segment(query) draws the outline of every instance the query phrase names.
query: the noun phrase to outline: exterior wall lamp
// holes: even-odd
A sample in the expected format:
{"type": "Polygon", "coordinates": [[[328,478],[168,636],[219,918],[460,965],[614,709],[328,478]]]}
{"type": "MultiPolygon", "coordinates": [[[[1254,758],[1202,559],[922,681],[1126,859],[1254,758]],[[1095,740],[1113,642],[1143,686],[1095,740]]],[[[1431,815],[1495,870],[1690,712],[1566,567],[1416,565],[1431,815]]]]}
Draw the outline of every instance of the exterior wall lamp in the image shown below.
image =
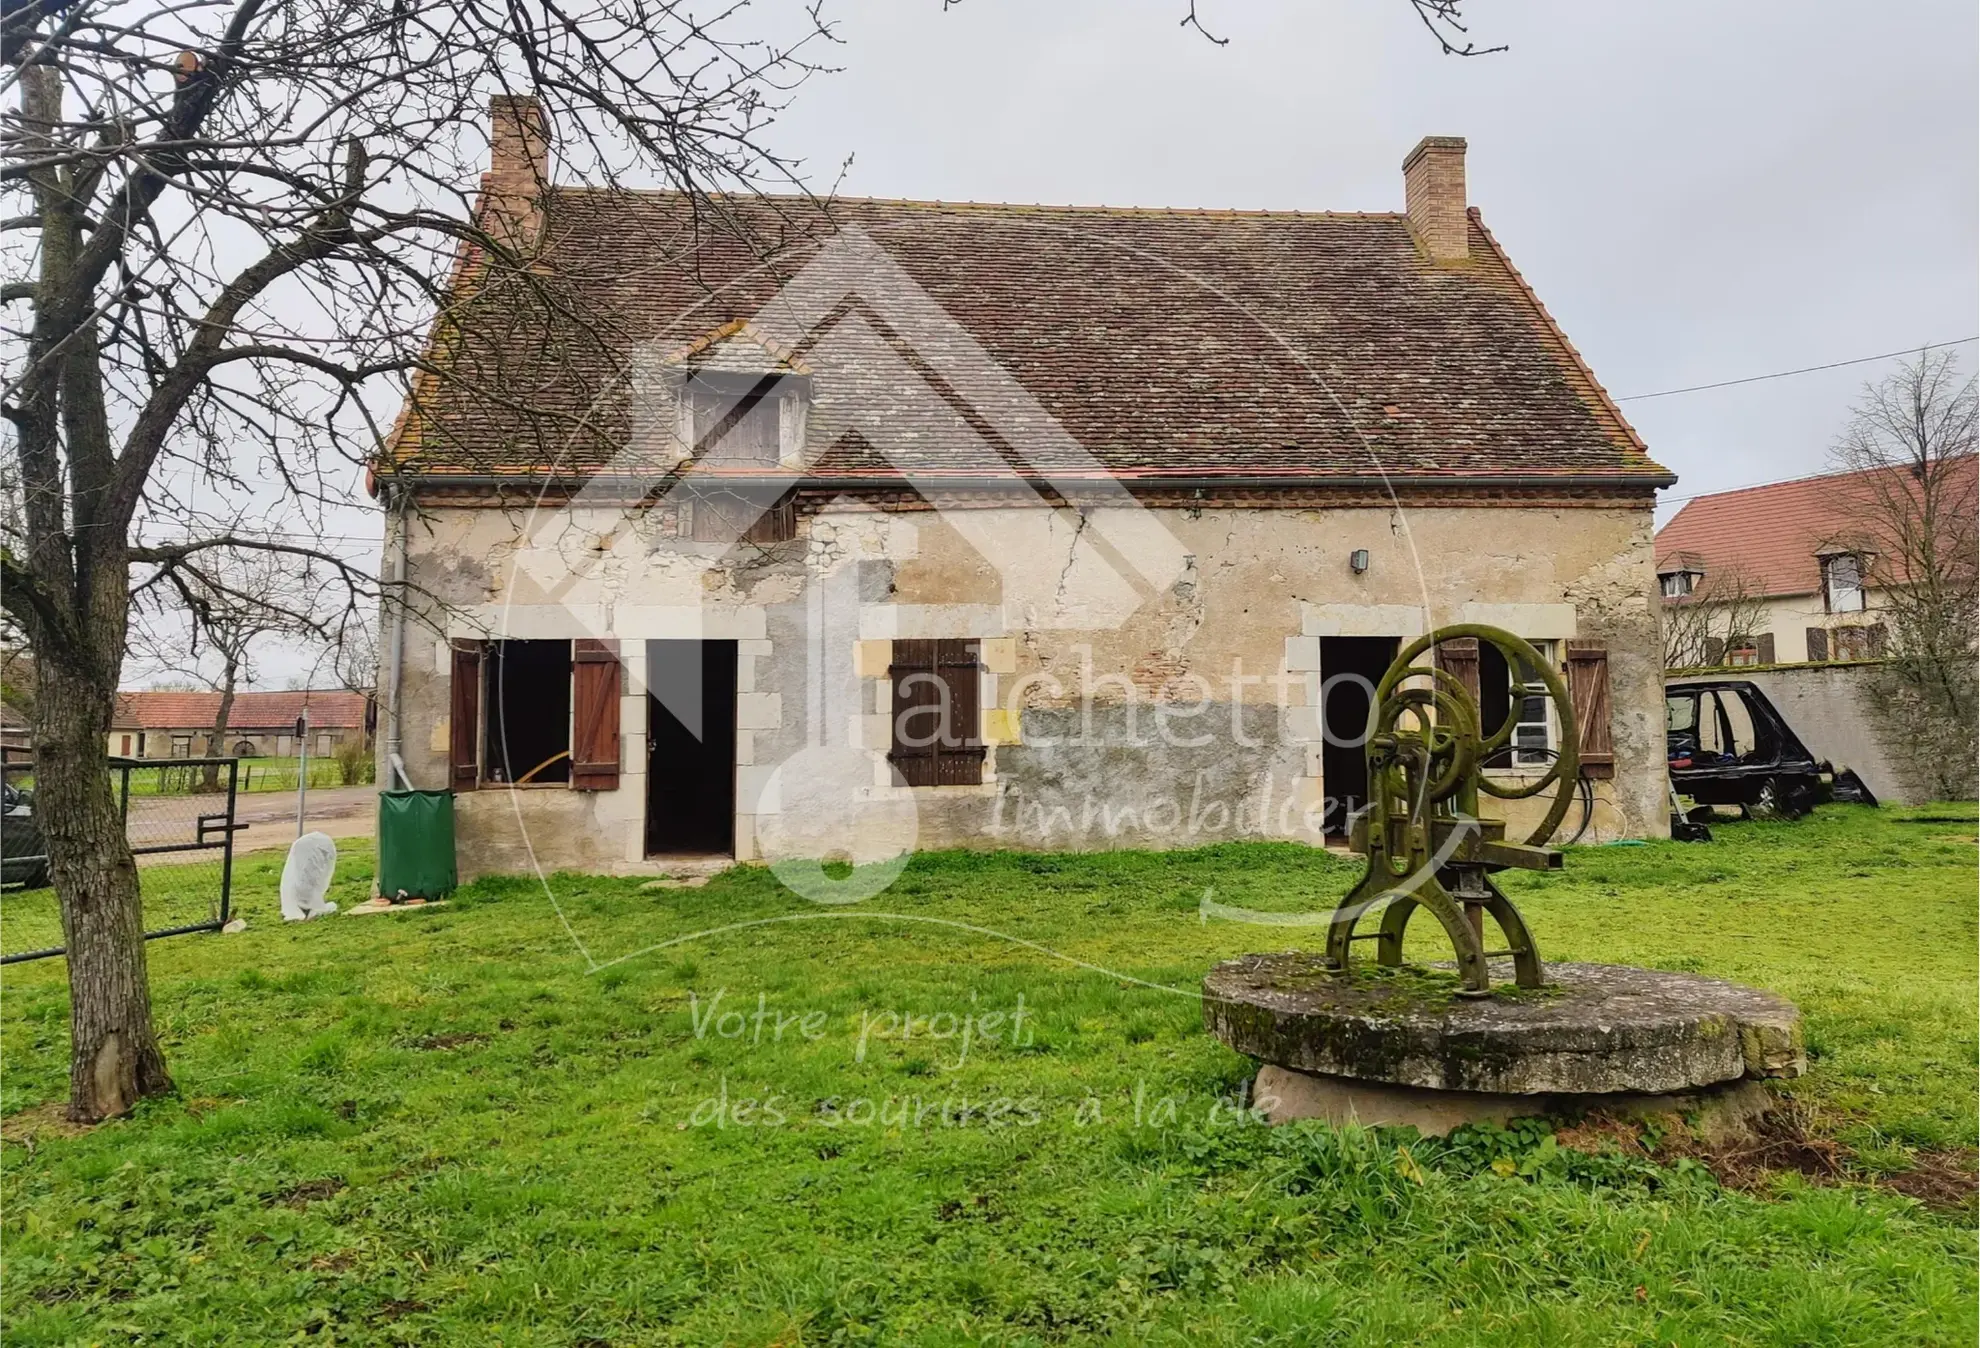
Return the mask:
{"type": "Polygon", "coordinates": [[[1365,549],[1356,549],[1351,552],[1349,559],[1350,570],[1357,575],[1365,573],[1369,569],[1370,563],[1370,552],[1365,549]]]}

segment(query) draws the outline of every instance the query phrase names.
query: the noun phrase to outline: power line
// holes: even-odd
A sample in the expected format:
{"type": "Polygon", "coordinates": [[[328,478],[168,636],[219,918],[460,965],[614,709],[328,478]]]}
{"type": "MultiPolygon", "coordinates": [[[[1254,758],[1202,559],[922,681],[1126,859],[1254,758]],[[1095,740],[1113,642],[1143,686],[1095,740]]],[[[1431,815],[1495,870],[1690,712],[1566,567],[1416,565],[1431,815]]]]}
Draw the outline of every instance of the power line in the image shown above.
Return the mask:
{"type": "Polygon", "coordinates": [[[1879,361],[1926,351],[1980,341],[1980,337],[1969,338],[1926,344],[1885,353],[1755,376],[1616,398],[1616,403],[1657,398],[1765,381],[1879,361]]]}

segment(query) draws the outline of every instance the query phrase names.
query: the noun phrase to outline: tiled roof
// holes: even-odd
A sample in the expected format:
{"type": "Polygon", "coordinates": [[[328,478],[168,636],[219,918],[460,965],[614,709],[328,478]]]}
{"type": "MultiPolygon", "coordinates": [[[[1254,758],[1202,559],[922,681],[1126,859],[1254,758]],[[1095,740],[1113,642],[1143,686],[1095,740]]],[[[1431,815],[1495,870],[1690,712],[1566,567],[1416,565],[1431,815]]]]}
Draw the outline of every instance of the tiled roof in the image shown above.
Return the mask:
{"type": "MultiPolygon", "coordinates": [[[[1686,503],[1656,535],[1655,550],[1659,572],[1681,569],[1712,571],[1737,568],[1760,595],[1781,596],[1819,593],[1823,587],[1818,553],[1839,548],[1866,531],[1863,508],[1873,474],[1899,471],[1881,469],[1818,476],[1700,496],[1686,503]]],[[[1975,460],[1970,456],[1953,467],[1964,470],[1958,494],[1972,500],[1975,460]]],[[[1870,524],[1867,533],[1879,532],[1870,524]]]]}
{"type": "MultiPolygon", "coordinates": [[[[237,693],[228,719],[231,731],[290,730],[307,704],[310,725],[317,729],[360,729],[365,723],[366,698],[362,693],[341,690],[251,691],[237,693]]],[[[212,727],[220,699],[218,692],[120,691],[112,727],[121,729],[198,731],[212,727]]]]}
{"type": "MultiPolygon", "coordinates": [[[[636,343],[674,352],[763,309],[836,227],[855,226],[878,245],[1105,470],[1115,477],[1419,475],[1619,475],[1647,490],[1668,480],[1472,211],[1469,262],[1436,264],[1421,251],[1403,215],[1057,208],[855,200],[830,203],[831,226],[799,201],[729,203],[745,230],[714,229],[678,195],[557,188],[546,198],[546,255],[531,302],[483,298],[445,339],[459,368],[480,368],[510,402],[496,409],[442,391],[394,437],[393,460],[407,473],[493,475],[595,469],[623,455],[631,420],[623,373],[636,343]],[[768,252],[741,239],[790,238],[768,252]],[[568,319],[521,319],[563,309],[568,319]]],[[[929,475],[980,469],[985,451],[967,416],[924,417],[884,455],[855,430],[840,436],[810,467],[819,478],[896,476],[904,458],[929,475]]],[[[897,361],[888,370],[817,370],[813,423],[909,425],[897,361]]],[[[889,339],[889,315],[847,306],[889,339]]]]}

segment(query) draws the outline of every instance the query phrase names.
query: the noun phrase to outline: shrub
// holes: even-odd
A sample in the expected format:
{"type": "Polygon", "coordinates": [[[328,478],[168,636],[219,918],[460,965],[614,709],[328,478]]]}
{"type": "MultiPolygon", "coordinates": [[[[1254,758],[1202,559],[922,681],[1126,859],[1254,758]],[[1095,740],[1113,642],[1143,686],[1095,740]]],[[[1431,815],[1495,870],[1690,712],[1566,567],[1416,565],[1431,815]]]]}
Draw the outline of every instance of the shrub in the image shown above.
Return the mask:
{"type": "Polygon", "coordinates": [[[336,750],[335,757],[342,785],[368,784],[375,779],[375,761],[371,747],[361,737],[343,741],[336,750]]]}

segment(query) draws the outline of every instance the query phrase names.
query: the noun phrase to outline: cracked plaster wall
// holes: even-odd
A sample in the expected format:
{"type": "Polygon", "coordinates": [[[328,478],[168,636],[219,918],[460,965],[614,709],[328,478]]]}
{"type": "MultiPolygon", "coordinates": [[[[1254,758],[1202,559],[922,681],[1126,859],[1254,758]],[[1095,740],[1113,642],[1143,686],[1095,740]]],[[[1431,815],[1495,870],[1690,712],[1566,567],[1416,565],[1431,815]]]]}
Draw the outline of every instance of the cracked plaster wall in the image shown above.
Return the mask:
{"type": "MultiPolygon", "coordinates": [[[[408,629],[402,696],[404,757],[415,785],[442,786],[447,780],[448,636],[617,637],[627,658],[620,790],[593,794],[559,787],[463,793],[457,808],[463,874],[541,864],[621,872],[661,869],[642,855],[645,784],[643,639],[700,636],[738,641],[737,856],[757,856],[759,830],[780,807],[775,768],[811,744],[873,751],[839,755],[849,850],[859,854],[866,810],[876,819],[911,799],[918,846],[1154,847],[1257,835],[1314,840],[1323,796],[1316,717],[1320,639],[1329,635],[1413,636],[1436,622],[1492,620],[1530,637],[1600,639],[1609,647],[1616,778],[1600,785],[1593,837],[1658,836],[1666,831],[1660,654],[1649,510],[1624,508],[1166,509],[1151,512],[1182,550],[1171,582],[1157,589],[1118,556],[1080,544],[1081,523],[1067,512],[996,510],[884,512],[844,503],[802,519],[796,542],[725,549],[678,539],[665,504],[631,514],[615,507],[542,510],[435,509],[410,521],[409,571],[424,622],[408,629]],[[893,638],[970,636],[984,641],[985,781],[981,786],[906,789],[888,784],[886,666],[893,638]],[[857,609],[816,656],[808,639],[827,603],[857,609]],[[1371,554],[1364,575],[1347,563],[1356,548],[1371,554]]],[[[1512,806],[1514,828],[1536,809],[1512,806]]]]}

